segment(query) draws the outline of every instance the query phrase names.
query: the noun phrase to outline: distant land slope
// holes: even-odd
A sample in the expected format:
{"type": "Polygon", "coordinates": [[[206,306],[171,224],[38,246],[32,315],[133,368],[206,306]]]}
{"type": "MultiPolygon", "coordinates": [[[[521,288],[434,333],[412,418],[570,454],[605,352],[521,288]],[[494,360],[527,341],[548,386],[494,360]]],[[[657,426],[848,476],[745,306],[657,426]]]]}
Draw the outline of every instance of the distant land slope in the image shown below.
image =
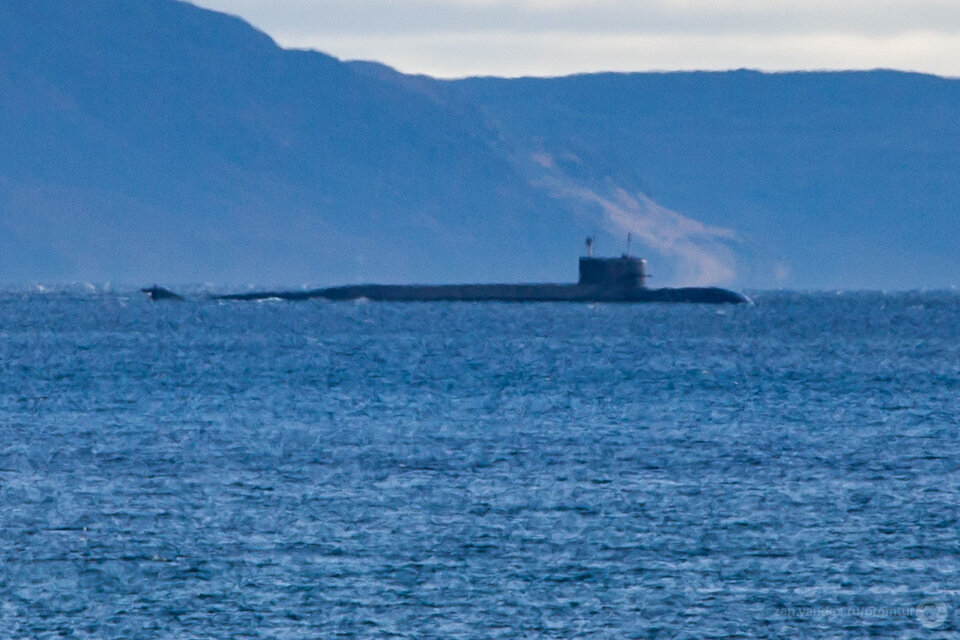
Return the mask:
{"type": "Polygon", "coordinates": [[[960,81],[896,72],[760,74],[755,72],[598,74],[546,79],[474,78],[450,82],[404,75],[376,63],[343,62],[322,53],[282,50],[268,37],[236,18],[168,0],[0,0],[0,283],[60,281],[315,285],[362,282],[572,281],[583,236],[598,235],[601,253],[620,253],[632,231],[635,251],[649,256],[655,284],[723,284],[752,287],[879,288],[945,287],[960,283],[960,183],[960,81]]]}
{"type": "Polygon", "coordinates": [[[765,74],[737,70],[729,73],[600,74],[542,80],[469,79],[456,84],[490,112],[507,132],[534,141],[580,182],[623,186],[698,221],[734,230],[738,238],[738,277],[745,283],[773,286],[899,288],[960,285],[960,109],[960,81],[893,71],[765,74]]]}
{"type": "Polygon", "coordinates": [[[380,80],[320,53],[280,50],[268,37],[235,18],[166,0],[0,0],[0,233],[6,248],[0,262],[2,280],[63,279],[187,282],[333,282],[388,278],[402,280],[547,277],[564,256],[569,262],[586,230],[518,173],[495,136],[471,109],[460,109],[423,91],[380,80]]]}

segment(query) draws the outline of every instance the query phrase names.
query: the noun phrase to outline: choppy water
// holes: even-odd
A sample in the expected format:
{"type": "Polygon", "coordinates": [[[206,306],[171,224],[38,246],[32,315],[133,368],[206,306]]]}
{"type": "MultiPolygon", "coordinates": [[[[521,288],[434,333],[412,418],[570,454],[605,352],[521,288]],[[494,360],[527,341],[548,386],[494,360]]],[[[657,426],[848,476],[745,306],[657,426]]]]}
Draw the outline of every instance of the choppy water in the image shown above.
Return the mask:
{"type": "Polygon", "coordinates": [[[582,305],[148,302],[135,293],[61,292],[0,294],[0,638],[264,638],[361,637],[462,638],[958,637],[960,633],[960,474],[960,294],[764,294],[753,307],[582,305]]]}

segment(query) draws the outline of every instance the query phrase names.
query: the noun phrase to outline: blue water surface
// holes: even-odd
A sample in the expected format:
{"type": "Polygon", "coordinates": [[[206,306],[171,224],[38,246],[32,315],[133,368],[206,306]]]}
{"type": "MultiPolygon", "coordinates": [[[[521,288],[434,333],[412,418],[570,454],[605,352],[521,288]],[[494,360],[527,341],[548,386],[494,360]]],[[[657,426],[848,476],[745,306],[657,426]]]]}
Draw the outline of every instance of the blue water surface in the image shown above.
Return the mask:
{"type": "Polygon", "coordinates": [[[835,638],[960,636],[960,431],[960,293],[758,294],[754,306],[314,302],[150,302],[135,292],[69,290],[5,292],[0,300],[0,638],[835,638]]]}

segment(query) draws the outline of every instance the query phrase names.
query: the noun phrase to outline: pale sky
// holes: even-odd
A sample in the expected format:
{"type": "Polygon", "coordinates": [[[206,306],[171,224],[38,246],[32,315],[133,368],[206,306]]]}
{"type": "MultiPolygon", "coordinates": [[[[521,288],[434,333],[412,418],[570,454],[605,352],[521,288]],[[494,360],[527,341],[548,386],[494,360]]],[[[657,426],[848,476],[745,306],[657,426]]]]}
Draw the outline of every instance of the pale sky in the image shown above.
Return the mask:
{"type": "Polygon", "coordinates": [[[591,0],[319,0],[195,0],[195,4],[241,16],[288,48],[318,49],[342,59],[378,60],[405,72],[447,77],[474,75],[560,75],[578,72],[748,68],[765,70],[894,68],[960,77],[960,0],[591,0]]]}

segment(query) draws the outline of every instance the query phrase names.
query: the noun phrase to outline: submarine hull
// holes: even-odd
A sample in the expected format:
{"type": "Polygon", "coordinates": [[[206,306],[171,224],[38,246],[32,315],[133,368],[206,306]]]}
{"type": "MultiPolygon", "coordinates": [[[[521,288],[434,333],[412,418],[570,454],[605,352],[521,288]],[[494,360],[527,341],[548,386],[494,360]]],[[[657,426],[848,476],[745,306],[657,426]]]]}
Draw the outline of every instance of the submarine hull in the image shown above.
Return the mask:
{"type": "MultiPolygon", "coordinates": [[[[453,301],[476,302],[547,302],[674,303],[730,304],[751,303],[750,299],[735,291],[714,287],[646,288],[646,261],[629,255],[611,258],[600,258],[589,255],[579,259],[580,276],[578,283],[560,284],[547,283],[505,284],[389,285],[377,284],[350,285],[299,291],[264,291],[211,296],[220,300],[263,300],[268,299],[301,300],[313,299],[344,300],[367,299],[375,301],[410,302],[453,301]]],[[[154,300],[173,293],[155,286],[146,290],[154,300]]],[[[588,239],[588,252],[592,246],[592,240],[588,239]]]]}
{"type": "Polygon", "coordinates": [[[269,299],[302,300],[318,298],[333,300],[351,300],[364,298],[375,301],[421,302],[440,301],[556,302],[676,303],[735,304],[750,302],[749,298],[737,292],[717,287],[649,288],[630,287],[612,288],[608,286],[575,284],[470,284],[466,285],[352,285],[301,291],[258,292],[215,296],[222,300],[248,300],[269,299]]]}

